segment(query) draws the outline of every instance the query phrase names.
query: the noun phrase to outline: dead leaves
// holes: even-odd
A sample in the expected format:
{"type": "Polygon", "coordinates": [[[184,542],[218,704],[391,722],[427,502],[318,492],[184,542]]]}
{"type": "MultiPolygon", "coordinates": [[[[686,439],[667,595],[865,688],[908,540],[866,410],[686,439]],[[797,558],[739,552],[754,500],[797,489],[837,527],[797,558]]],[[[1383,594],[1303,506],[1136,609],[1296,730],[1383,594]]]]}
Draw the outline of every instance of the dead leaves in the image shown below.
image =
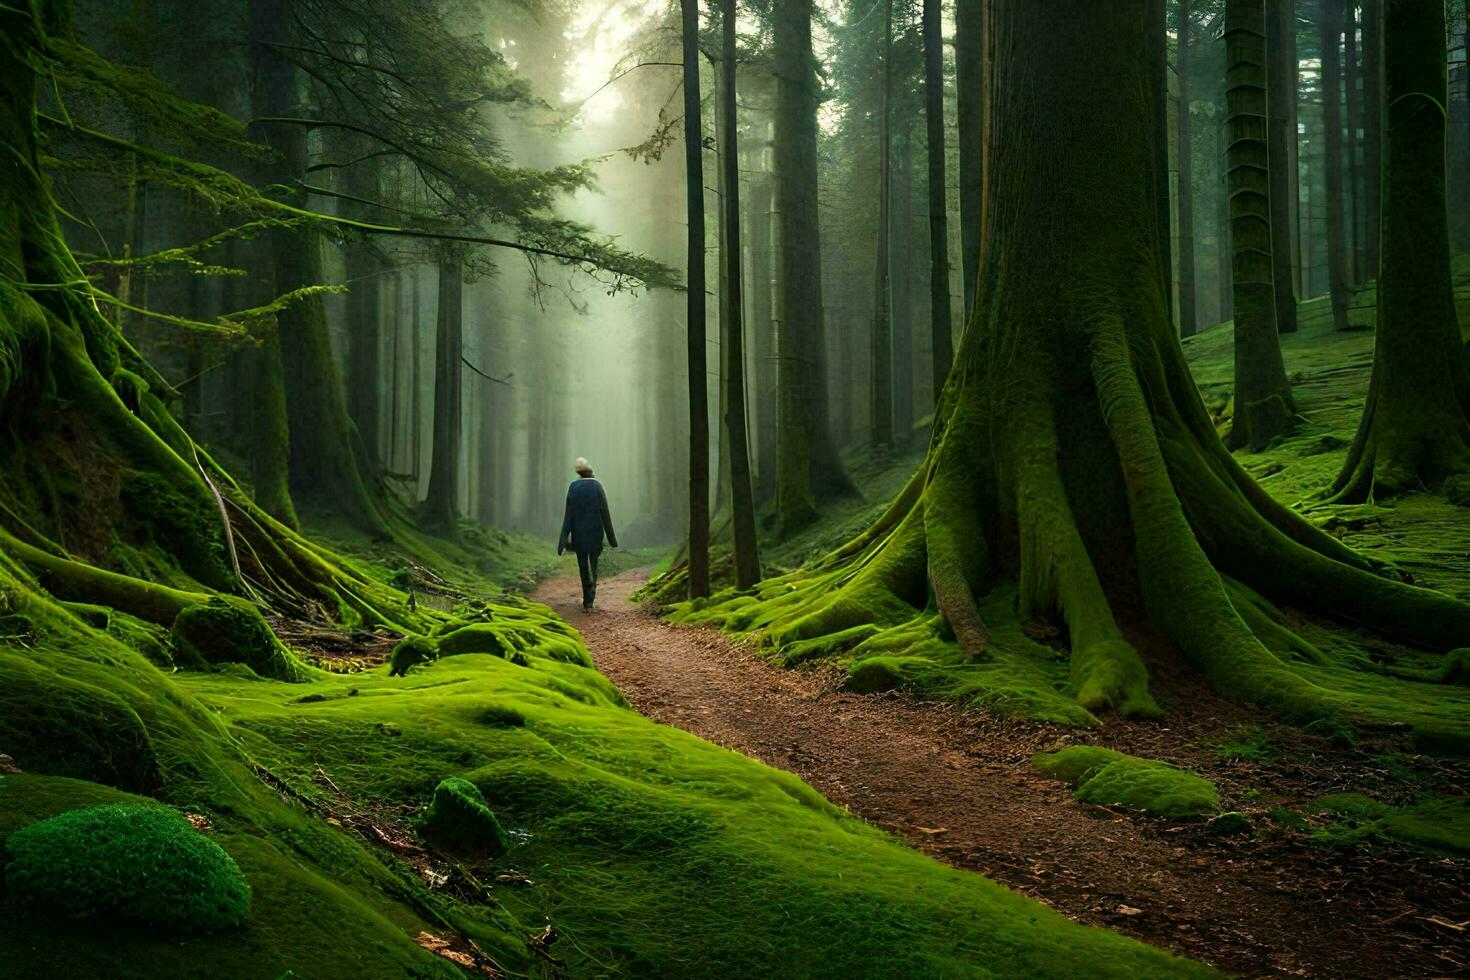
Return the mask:
{"type": "Polygon", "coordinates": [[[470,952],[456,947],[457,943],[422,930],[416,937],[416,942],[423,948],[462,967],[492,978],[501,978],[506,975],[487,959],[480,956],[472,941],[464,940],[465,944],[471,947],[470,952]]]}

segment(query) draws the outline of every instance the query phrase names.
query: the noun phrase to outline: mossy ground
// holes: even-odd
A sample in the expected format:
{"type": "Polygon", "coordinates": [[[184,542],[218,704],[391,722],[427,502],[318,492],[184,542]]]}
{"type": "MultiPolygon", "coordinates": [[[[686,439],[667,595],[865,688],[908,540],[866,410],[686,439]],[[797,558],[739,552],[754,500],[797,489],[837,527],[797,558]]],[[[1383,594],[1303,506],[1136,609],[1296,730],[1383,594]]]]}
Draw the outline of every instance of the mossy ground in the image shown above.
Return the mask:
{"type": "Polygon", "coordinates": [[[387,664],[354,676],[313,672],[300,684],[265,679],[248,671],[162,673],[143,656],[31,593],[13,593],[34,639],[22,657],[87,693],[124,702],[143,741],[107,768],[61,764],[112,735],[73,729],[54,704],[27,703],[30,726],[76,745],[15,754],[24,774],[0,776],[0,841],[32,822],[83,806],[145,801],[105,783],[131,772],[149,797],[208,818],[208,836],[238,864],[252,890],[251,912],[238,928],[180,939],[145,929],[9,908],[0,923],[8,975],[305,977],[458,976],[460,969],[416,944],[418,933],[473,940],[514,975],[542,975],[550,966],[528,943],[550,921],[559,937],[550,951],[572,975],[747,976],[751,975],[966,976],[989,972],[1017,975],[1181,976],[1205,970],[1113,933],[1082,927],[979,876],[940,865],[832,806],[799,779],[636,715],[606,678],[558,652],[579,637],[531,603],[490,604],[491,623],[518,619],[537,639],[516,658],[469,652],[420,665],[406,677],[390,677],[387,664]],[[448,854],[419,857],[381,844],[370,825],[408,836],[443,779],[472,782],[506,828],[510,850],[463,866],[491,888],[490,903],[463,890],[431,888],[425,867],[453,868],[448,854]],[[535,883],[495,880],[513,869],[535,883]]]}
{"type": "MultiPolygon", "coordinates": [[[[728,590],[705,602],[679,602],[676,589],[649,590],[652,598],[671,602],[671,619],[759,637],[776,657],[792,666],[823,663],[847,667],[853,689],[900,688],[1014,716],[1082,726],[1097,725],[1097,718],[1079,703],[1064,639],[1051,624],[1020,620],[1013,588],[1002,582],[980,597],[978,609],[992,640],[980,657],[966,657],[930,601],[928,613],[914,620],[911,605],[896,610],[893,622],[874,621],[874,611],[893,604],[879,581],[855,606],[851,628],[834,633],[830,615],[819,638],[807,640],[790,614],[821,595],[823,578],[840,572],[800,570],[771,578],[748,596],[728,590]]],[[[1354,297],[1351,322],[1366,329],[1335,333],[1326,296],[1301,303],[1298,332],[1281,337],[1300,418],[1293,432],[1259,453],[1237,453],[1240,463],[1277,499],[1294,507],[1352,547],[1407,574],[1417,583],[1468,600],[1470,592],[1470,510],[1452,503],[1456,488],[1367,505],[1329,505],[1321,499],[1341,465],[1361,414],[1371,366],[1375,293],[1371,284],[1354,297]]],[[[1242,587],[1229,583],[1236,608],[1292,675],[1311,683],[1346,739],[1353,738],[1353,723],[1408,725],[1424,751],[1470,756],[1470,687],[1460,682],[1457,656],[1417,651],[1385,637],[1277,608],[1242,587]]],[[[847,539],[885,506],[917,460],[903,457],[878,476],[859,481],[869,502],[828,516],[805,531],[790,557],[807,558],[847,539]]],[[[1232,324],[1224,323],[1184,342],[1186,356],[1206,403],[1224,431],[1230,418],[1233,353],[1232,324]]],[[[1461,323],[1470,324],[1470,256],[1459,256],[1455,268],[1461,323]]],[[[1167,711],[1178,694],[1159,682],[1152,691],[1167,711]]]]}

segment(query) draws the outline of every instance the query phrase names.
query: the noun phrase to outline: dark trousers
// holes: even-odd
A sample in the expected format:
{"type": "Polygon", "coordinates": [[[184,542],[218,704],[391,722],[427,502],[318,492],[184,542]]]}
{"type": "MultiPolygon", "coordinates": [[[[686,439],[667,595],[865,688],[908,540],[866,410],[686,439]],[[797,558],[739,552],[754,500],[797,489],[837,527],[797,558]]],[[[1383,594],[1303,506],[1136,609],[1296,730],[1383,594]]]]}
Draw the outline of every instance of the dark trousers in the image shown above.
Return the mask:
{"type": "Polygon", "coordinates": [[[583,592],[583,601],[584,607],[591,607],[595,600],[600,552],[587,552],[577,551],[577,557],[583,592]]]}

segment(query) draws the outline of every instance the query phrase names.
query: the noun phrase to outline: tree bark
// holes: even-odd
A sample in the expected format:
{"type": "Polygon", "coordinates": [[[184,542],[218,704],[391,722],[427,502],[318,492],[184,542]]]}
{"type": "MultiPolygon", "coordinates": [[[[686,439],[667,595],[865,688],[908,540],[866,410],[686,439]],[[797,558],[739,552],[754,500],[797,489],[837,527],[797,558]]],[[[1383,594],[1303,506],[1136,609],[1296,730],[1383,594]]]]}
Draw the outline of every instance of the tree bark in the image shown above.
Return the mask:
{"type": "Polygon", "coordinates": [[[984,107],[988,88],[985,76],[985,4],[990,0],[955,0],[955,48],[958,125],[958,175],[962,249],[961,262],[964,286],[964,321],[967,325],[974,306],[979,270],[987,136],[984,107]]]}
{"type": "Polygon", "coordinates": [[[1450,476],[1470,472],[1470,389],[1452,289],[1445,171],[1447,126],[1444,111],[1448,96],[1443,7],[1420,0],[1383,0],[1384,123],[1382,248],[1373,372],[1364,413],[1344,467],[1333,485],[1337,500],[1357,502],[1435,486],[1450,476]]]}
{"type": "Polygon", "coordinates": [[[892,351],[894,446],[906,449],[914,426],[915,286],[913,199],[913,133],[907,126],[895,141],[896,151],[891,180],[892,203],[890,212],[889,271],[892,351]]]}
{"type": "Polygon", "coordinates": [[[704,188],[699,72],[699,23],[698,0],[680,0],[681,11],[687,223],[687,345],[690,448],[688,562],[690,599],[709,596],[709,448],[706,359],[704,188]]]}
{"type": "Polygon", "coordinates": [[[950,271],[948,249],[948,212],[946,200],[946,159],[942,19],[941,0],[923,0],[923,31],[925,78],[927,157],[927,189],[930,241],[930,302],[931,370],[934,402],[937,403],[953,359],[953,333],[950,297],[950,271]]]}
{"type": "Polygon", "coordinates": [[[776,531],[784,537],[815,519],[817,499],[853,493],[832,438],[829,421],[821,255],[818,214],[817,113],[820,92],[812,46],[812,0],[784,0],[773,7],[773,62],[777,88],[774,121],[775,188],[780,248],[778,303],[778,430],[776,472],[776,531]]]}
{"type": "Polygon", "coordinates": [[[1266,76],[1266,29],[1264,0],[1226,0],[1225,40],[1227,81],[1228,175],[1235,347],[1235,381],[1234,414],[1229,443],[1233,447],[1259,451],[1290,427],[1294,411],[1278,339],[1273,271],[1266,76]]]}
{"type": "Polygon", "coordinates": [[[1199,331],[1196,292],[1196,279],[1194,242],[1192,133],[1190,108],[1194,10],[1192,0],[1179,0],[1176,66],[1178,101],[1176,132],[1178,171],[1177,203],[1179,282],[1178,307],[1180,336],[1192,336],[1199,331]]]}
{"type": "Polygon", "coordinates": [[[873,313],[870,342],[871,401],[869,442],[871,449],[889,451],[894,446],[892,319],[890,264],[892,235],[891,150],[892,45],[892,0],[883,0],[884,32],[877,173],[878,225],[873,313]]]}
{"type": "Polygon", "coordinates": [[[737,588],[751,588],[761,577],[756,531],[746,418],[742,256],[737,105],[736,96],[737,73],[736,0],[721,0],[722,56],[721,110],[724,120],[724,140],[720,148],[727,177],[722,202],[726,238],[722,244],[729,318],[725,355],[726,412],[724,418],[725,439],[729,447],[731,498],[737,588]]]}
{"type": "Polygon", "coordinates": [[[1151,141],[1156,157],[1155,163],[1151,170],[1154,182],[1154,210],[1159,239],[1160,269],[1165,291],[1165,304],[1173,316],[1175,298],[1173,282],[1171,200],[1168,136],[1168,81],[1169,77],[1166,0],[1148,0],[1144,25],[1149,62],[1153,133],[1151,141]]]}
{"type": "Polygon", "coordinates": [[[447,249],[440,255],[439,266],[431,461],[428,487],[421,511],[421,523],[427,528],[451,532],[459,515],[458,491],[462,434],[463,360],[463,258],[457,250],[447,249]]]}
{"type": "Polygon", "coordinates": [[[1342,64],[1344,85],[1344,111],[1346,130],[1344,147],[1346,214],[1345,228],[1347,277],[1351,287],[1362,283],[1361,264],[1361,234],[1360,215],[1362,194],[1360,189],[1361,169],[1359,158],[1360,95],[1358,85],[1357,0],[1348,0],[1343,9],[1343,25],[1344,47],[1342,64]]]}
{"type": "Polygon", "coordinates": [[[1291,333],[1297,331],[1297,302],[1293,273],[1293,230],[1291,197],[1295,186],[1292,178],[1296,165],[1296,124],[1297,64],[1295,0],[1279,0],[1273,5],[1268,5],[1269,21],[1267,25],[1268,57],[1267,97],[1268,107],[1272,253],[1276,322],[1279,333],[1291,333]]]}
{"type": "Polygon", "coordinates": [[[1319,0],[1318,24],[1321,59],[1322,114],[1324,133],[1324,193],[1325,235],[1323,243],[1326,254],[1334,330],[1348,330],[1349,276],[1345,247],[1341,89],[1340,47],[1342,30],[1342,0],[1319,0]]]}
{"type": "MultiPolygon", "coordinates": [[[[367,242],[349,242],[345,248],[346,271],[349,290],[346,307],[348,338],[348,412],[359,433],[369,461],[375,463],[385,457],[380,424],[381,407],[382,279],[384,264],[374,245],[367,242]]],[[[381,197],[381,159],[370,159],[348,168],[344,175],[344,192],[360,198],[378,201],[381,197]]],[[[362,220],[370,220],[374,217],[364,205],[348,202],[347,215],[362,220]]],[[[342,152],[351,156],[363,155],[362,140],[343,140],[342,152]]]]}
{"type": "Polygon", "coordinates": [[[1377,279],[1380,266],[1382,122],[1383,113],[1382,46],[1382,0],[1364,0],[1362,49],[1364,86],[1363,109],[1364,142],[1365,234],[1363,257],[1363,276],[1377,279]]]}

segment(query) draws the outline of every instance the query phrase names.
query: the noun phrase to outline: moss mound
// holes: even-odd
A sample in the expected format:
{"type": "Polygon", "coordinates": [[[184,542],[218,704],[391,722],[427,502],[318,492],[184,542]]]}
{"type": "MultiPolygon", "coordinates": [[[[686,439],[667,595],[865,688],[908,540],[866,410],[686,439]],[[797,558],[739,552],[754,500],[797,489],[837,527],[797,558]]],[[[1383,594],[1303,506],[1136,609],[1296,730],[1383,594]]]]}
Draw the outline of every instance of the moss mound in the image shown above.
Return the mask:
{"type": "Polygon", "coordinates": [[[244,664],[262,677],[293,681],[304,680],[305,669],[275,636],[255,605],[237,597],[216,595],[207,602],[187,607],[180,611],[172,627],[173,640],[182,654],[212,666],[234,663],[244,664]]]}
{"type": "Polygon", "coordinates": [[[1424,800],[1406,807],[1394,807],[1358,793],[1343,793],[1320,798],[1310,808],[1313,812],[1330,816],[1332,822],[1313,831],[1313,841],[1330,846],[1348,846],[1373,840],[1388,840],[1443,854],[1470,855],[1470,806],[1463,800],[1440,798],[1424,800]]]}
{"type": "Polygon", "coordinates": [[[27,826],[11,835],[6,842],[5,884],[14,903],[22,907],[54,910],[75,917],[107,917],[136,921],[178,933],[210,932],[238,925],[249,911],[250,889],[234,860],[174,810],[147,804],[110,804],[72,810],[27,826]]]}
{"type": "Polygon", "coordinates": [[[402,640],[394,646],[390,658],[390,676],[405,676],[415,666],[432,662],[437,659],[438,653],[435,642],[430,638],[411,636],[402,640]]]}
{"type": "Polygon", "coordinates": [[[159,764],[152,741],[136,711],[121,697],[94,685],[57,675],[38,666],[26,657],[0,650],[0,749],[11,755],[22,770],[85,779],[136,792],[150,793],[160,786],[159,764]]]}
{"type": "Polygon", "coordinates": [[[421,831],[427,839],[448,852],[467,856],[497,857],[509,849],[508,837],[478,788],[465,778],[451,777],[440,782],[434,792],[433,800],[421,826],[421,831]]]}
{"type": "Polygon", "coordinates": [[[1052,753],[1042,753],[1031,760],[1038,769],[1074,785],[1077,800],[1098,804],[1122,806],[1169,818],[1204,817],[1220,812],[1220,797],[1213,783],[1196,774],[1156,760],[1148,760],[1093,746],[1075,746],[1052,753]]]}

